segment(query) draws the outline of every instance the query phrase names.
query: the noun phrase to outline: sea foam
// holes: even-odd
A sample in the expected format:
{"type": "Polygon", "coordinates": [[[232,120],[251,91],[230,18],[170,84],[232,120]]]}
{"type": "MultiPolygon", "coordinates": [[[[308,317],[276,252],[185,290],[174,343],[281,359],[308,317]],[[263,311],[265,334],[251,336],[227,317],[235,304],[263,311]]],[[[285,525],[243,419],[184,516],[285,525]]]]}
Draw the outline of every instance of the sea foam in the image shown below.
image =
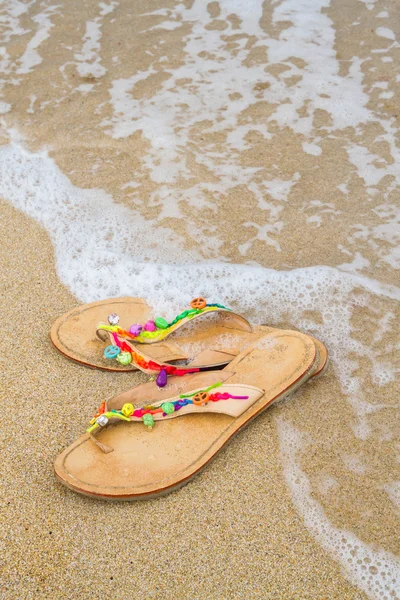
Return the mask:
{"type": "MultiPolygon", "coordinates": [[[[299,453],[305,451],[312,441],[282,418],[277,418],[278,428],[281,447],[283,472],[288,485],[291,490],[293,500],[298,511],[302,516],[307,527],[324,548],[340,563],[347,577],[364,591],[369,598],[383,600],[397,600],[400,582],[400,560],[390,552],[386,552],[362,541],[359,537],[348,531],[335,527],[327,518],[321,506],[314,498],[311,492],[310,482],[300,466],[299,453]]],[[[395,495],[394,486],[387,486],[387,494],[395,495]]]]}

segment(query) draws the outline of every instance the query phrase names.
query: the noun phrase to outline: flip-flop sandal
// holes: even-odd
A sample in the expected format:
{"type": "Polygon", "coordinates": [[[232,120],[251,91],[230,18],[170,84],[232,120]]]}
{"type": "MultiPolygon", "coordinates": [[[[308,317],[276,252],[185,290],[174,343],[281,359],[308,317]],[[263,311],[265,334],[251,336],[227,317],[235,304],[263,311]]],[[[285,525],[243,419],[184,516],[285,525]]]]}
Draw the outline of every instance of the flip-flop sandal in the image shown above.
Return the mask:
{"type": "Polygon", "coordinates": [[[126,297],[115,299],[110,299],[80,306],[62,316],[53,325],[50,334],[54,346],[66,356],[85,365],[112,371],[132,371],[138,368],[137,362],[122,350],[118,340],[134,343],[136,349],[139,344],[146,344],[143,356],[160,364],[178,361],[186,361],[193,368],[209,368],[227,364],[249,344],[275,329],[269,327],[261,326],[252,327],[246,319],[219,304],[207,304],[203,297],[192,300],[190,308],[184,311],[168,324],[163,318],[150,319],[150,309],[143,299],[126,297]],[[105,348],[104,336],[108,337],[110,345],[118,348],[105,348]],[[174,332],[174,340],[164,339],[174,332]],[[109,323],[102,322],[107,314],[109,323]],[[202,319],[197,318],[204,315],[209,317],[202,319]],[[120,324],[125,324],[125,330],[120,324]]]}
{"type": "Polygon", "coordinates": [[[232,361],[227,369],[217,370],[170,378],[167,386],[160,390],[154,382],[140,385],[103,403],[91,422],[87,432],[59,455],[55,462],[55,476],[65,485],[75,491],[95,498],[126,500],[148,499],[168,493],[182,486],[203,469],[234,435],[274,402],[288,395],[321,370],[318,348],[310,337],[295,331],[276,331],[256,341],[232,361]],[[135,408],[134,403],[141,404],[144,408],[135,408]]]}

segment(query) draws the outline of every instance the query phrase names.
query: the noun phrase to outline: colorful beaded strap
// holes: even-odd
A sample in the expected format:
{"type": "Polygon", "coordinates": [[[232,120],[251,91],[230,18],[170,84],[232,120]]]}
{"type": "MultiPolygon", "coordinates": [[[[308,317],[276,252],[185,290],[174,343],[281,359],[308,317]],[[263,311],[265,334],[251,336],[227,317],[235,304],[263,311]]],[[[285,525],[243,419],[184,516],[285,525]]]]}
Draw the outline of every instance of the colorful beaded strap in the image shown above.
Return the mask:
{"type": "MultiPolygon", "coordinates": [[[[97,326],[97,332],[104,331],[117,334],[136,343],[151,343],[158,342],[164,339],[174,331],[187,322],[201,315],[213,312],[222,311],[229,312],[242,321],[245,326],[251,331],[251,327],[247,320],[234,313],[228,308],[219,303],[208,304],[204,298],[200,297],[192,300],[190,304],[191,308],[182,312],[169,323],[164,318],[160,317],[148,321],[144,324],[134,324],[130,326],[129,330],[125,330],[118,325],[120,320],[118,314],[113,313],[108,316],[108,324],[100,322],[97,326]]],[[[106,356],[106,358],[116,358],[113,356],[106,356]]],[[[122,362],[121,364],[127,364],[122,362]]]]}
{"type": "MultiPolygon", "coordinates": [[[[257,388],[247,385],[235,385],[218,382],[208,387],[192,391],[166,401],[160,401],[137,409],[130,403],[125,403],[120,410],[108,409],[107,402],[103,401],[93,418],[87,431],[90,434],[96,433],[107,425],[114,421],[141,422],[151,430],[155,425],[155,421],[174,416],[180,416],[175,413],[189,407],[184,413],[193,412],[203,412],[199,410],[212,403],[231,400],[238,401],[249,401],[242,407],[235,407],[234,417],[246,410],[248,404],[252,404],[265,392],[257,388]],[[232,394],[231,391],[242,391],[248,394],[232,394]],[[216,388],[221,388],[220,391],[209,393],[216,388]]],[[[213,412],[225,412],[223,409],[213,412]]],[[[226,410],[226,414],[232,414],[232,412],[226,410]]],[[[210,412],[209,408],[205,410],[210,412]]]]}
{"type": "Polygon", "coordinates": [[[179,376],[200,371],[200,368],[179,367],[166,363],[159,363],[128,343],[128,341],[146,343],[160,341],[188,321],[206,313],[220,311],[229,312],[235,320],[239,321],[247,330],[251,331],[251,326],[245,318],[232,312],[229,308],[217,303],[213,304],[207,304],[204,298],[200,297],[192,300],[190,304],[191,308],[180,313],[170,324],[161,317],[149,321],[144,325],[132,325],[128,332],[118,326],[119,317],[116,313],[108,316],[109,325],[101,323],[97,324],[97,331],[107,331],[113,343],[104,349],[104,358],[117,360],[120,364],[125,366],[132,363],[139,369],[150,374],[158,373],[156,382],[159,387],[165,387],[169,375],[179,376]]]}
{"type": "Polygon", "coordinates": [[[126,341],[121,339],[116,333],[111,333],[114,344],[107,347],[104,351],[104,356],[109,359],[116,358],[122,364],[126,365],[132,363],[140,370],[151,375],[158,373],[156,382],[159,388],[166,386],[168,375],[181,376],[191,373],[199,372],[201,368],[178,366],[166,363],[159,363],[154,359],[149,357],[143,352],[126,341]]]}

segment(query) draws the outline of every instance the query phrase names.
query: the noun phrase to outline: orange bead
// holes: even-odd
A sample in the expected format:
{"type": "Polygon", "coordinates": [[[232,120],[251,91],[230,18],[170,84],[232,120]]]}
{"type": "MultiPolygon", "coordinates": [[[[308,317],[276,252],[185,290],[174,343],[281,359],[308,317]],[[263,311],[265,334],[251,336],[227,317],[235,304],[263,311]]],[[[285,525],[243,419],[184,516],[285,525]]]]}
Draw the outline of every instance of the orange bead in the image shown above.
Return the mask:
{"type": "Polygon", "coordinates": [[[195,298],[191,301],[190,306],[194,309],[204,309],[206,306],[206,300],[202,297],[197,297],[199,298],[195,298]]]}
{"type": "Polygon", "coordinates": [[[209,400],[209,396],[207,392],[200,392],[196,394],[195,394],[192,399],[194,405],[198,406],[202,406],[207,404],[209,400]]]}

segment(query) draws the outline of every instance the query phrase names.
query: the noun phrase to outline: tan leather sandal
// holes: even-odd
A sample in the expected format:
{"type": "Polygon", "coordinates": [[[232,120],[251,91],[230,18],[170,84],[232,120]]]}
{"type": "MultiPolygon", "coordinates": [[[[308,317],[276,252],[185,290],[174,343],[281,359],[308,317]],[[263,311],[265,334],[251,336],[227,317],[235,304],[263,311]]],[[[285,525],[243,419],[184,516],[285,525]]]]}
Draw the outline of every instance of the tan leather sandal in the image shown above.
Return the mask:
{"type": "MultiPolygon", "coordinates": [[[[251,326],[246,319],[220,304],[209,304],[202,298],[193,299],[190,307],[169,323],[161,317],[150,319],[150,309],[143,299],[127,297],[106,300],[80,306],[56,320],[50,332],[51,339],[56,348],[66,356],[76,361],[89,366],[114,371],[129,371],[139,369],[156,374],[163,370],[167,375],[188,373],[202,369],[226,365],[250,344],[275,329],[263,326],[251,326]],[[108,314],[108,323],[103,321],[108,314]],[[105,338],[110,345],[105,347],[105,338]]],[[[159,381],[166,379],[163,373],[159,381]]],[[[321,344],[321,353],[326,352],[321,344]]]]}
{"type": "Polygon", "coordinates": [[[326,366],[326,358],[320,358],[318,347],[310,337],[295,331],[276,330],[252,343],[224,369],[170,378],[166,386],[160,390],[154,382],[143,384],[102,403],[85,434],[59,455],[55,462],[55,474],[63,484],[75,491],[95,498],[129,500],[151,498],[168,493],[182,486],[203,469],[234,435],[274,402],[288,395],[313,376],[321,374],[326,366]]]}

